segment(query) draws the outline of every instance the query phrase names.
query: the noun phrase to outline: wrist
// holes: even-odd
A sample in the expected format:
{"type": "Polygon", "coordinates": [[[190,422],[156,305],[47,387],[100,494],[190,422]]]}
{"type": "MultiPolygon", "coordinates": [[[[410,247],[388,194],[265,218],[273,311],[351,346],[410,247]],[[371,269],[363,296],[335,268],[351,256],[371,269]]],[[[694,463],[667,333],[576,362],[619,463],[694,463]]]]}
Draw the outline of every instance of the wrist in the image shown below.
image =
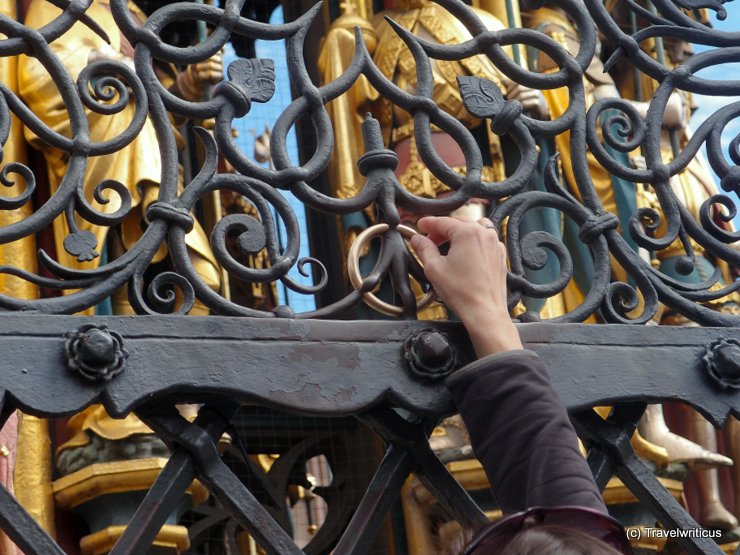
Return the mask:
{"type": "Polygon", "coordinates": [[[481,358],[490,355],[510,350],[519,350],[523,348],[521,340],[517,329],[507,314],[494,317],[489,313],[484,315],[476,316],[468,314],[461,318],[465,326],[477,356],[481,358]]]}

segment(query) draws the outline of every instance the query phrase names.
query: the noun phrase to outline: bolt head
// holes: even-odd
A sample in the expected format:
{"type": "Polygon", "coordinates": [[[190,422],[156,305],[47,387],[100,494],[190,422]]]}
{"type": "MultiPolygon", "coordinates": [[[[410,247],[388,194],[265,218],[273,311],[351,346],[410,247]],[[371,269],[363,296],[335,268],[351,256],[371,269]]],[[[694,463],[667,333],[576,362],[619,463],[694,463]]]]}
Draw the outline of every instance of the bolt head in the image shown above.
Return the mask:
{"type": "Polygon", "coordinates": [[[443,363],[449,358],[451,349],[449,342],[439,332],[423,332],[417,340],[416,351],[419,358],[426,366],[435,366],[443,363]]]}
{"type": "Polygon", "coordinates": [[[723,389],[740,389],[740,341],[733,338],[721,338],[716,341],[706,346],[703,358],[705,369],[716,385],[723,389]]]}
{"type": "Polygon", "coordinates": [[[84,334],[80,339],[78,346],[78,354],[82,361],[88,364],[103,363],[107,363],[115,361],[116,357],[117,343],[113,337],[108,332],[98,329],[92,329],[84,334]]]}
{"type": "Polygon", "coordinates": [[[730,344],[718,349],[715,355],[715,364],[719,370],[722,376],[728,379],[736,380],[740,379],[740,346],[730,344]]]}
{"type": "Polygon", "coordinates": [[[416,376],[432,380],[442,379],[453,371],[457,363],[457,356],[454,347],[445,333],[434,330],[424,330],[411,334],[407,339],[404,346],[405,351],[404,355],[411,371],[416,376]]]}
{"type": "Polygon", "coordinates": [[[93,381],[102,380],[107,382],[123,371],[128,354],[127,350],[123,346],[123,339],[120,334],[110,330],[104,325],[86,324],[76,331],[66,334],[65,349],[68,368],[79,373],[85,378],[93,381]]]}

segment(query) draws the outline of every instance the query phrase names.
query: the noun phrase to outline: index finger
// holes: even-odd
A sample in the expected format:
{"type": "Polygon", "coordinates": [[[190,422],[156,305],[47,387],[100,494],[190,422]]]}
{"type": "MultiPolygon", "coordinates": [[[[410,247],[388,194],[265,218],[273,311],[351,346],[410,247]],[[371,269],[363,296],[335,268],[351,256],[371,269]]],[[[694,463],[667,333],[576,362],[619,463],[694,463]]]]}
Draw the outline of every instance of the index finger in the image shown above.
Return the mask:
{"type": "Polygon", "coordinates": [[[420,231],[427,234],[428,238],[438,245],[451,240],[456,232],[470,223],[450,217],[438,217],[431,216],[422,218],[417,222],[417,226],[420,231]]]}

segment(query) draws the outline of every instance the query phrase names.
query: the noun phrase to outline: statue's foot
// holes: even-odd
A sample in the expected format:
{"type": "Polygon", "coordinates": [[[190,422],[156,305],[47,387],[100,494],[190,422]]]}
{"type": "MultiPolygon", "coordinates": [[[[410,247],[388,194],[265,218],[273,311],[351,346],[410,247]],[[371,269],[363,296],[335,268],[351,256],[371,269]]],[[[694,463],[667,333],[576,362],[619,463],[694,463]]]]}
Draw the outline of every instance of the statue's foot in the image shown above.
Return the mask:
{"type": "Polygon", "coordinates": [[[738,526],[738,519],[724,507],[720,501],[716,500],[703,504],[700,514],[699,522],[704,528],[726,531],[730,531],[738,526]]]}
{"type": "Polygon", "coordinates": [[[648,441],[636,430],[635,431],[631,439],[632,446],[638,456],[642,458],[653,462],[660,467],[665,467],[671,460],[666,449],[661,446],[648,441]]]}
{"type": "Polygon", "coordinates": [[[716,543],[720,544],[720,545],[724,544],[733,543],[740,541],[740,526],[728,531],[723,531],[721,536],[719,539],[715,538],[716,543]]]}
{"type": "Polygon", "coordinates": [[[461,417],[459,415],[455,415],[444,420],[436,427],[429,438],[429,442],[432,449],[439,455],[444,452],[450,450],[456,453],[459,450],[470,446],[470,440],[461,417]]]}
{"type": "Polygon", "coordinates": [[[672,462],[683,463],[694,469],[701,469],[712,468],[720,466],[732,466],[734,462],[730,458],[708,450],[700,445],[674,433],[669,431],[664,434],[659,438],[654,438],[644,437],[649,441],[665,448],[669,458],[672,462]]]}

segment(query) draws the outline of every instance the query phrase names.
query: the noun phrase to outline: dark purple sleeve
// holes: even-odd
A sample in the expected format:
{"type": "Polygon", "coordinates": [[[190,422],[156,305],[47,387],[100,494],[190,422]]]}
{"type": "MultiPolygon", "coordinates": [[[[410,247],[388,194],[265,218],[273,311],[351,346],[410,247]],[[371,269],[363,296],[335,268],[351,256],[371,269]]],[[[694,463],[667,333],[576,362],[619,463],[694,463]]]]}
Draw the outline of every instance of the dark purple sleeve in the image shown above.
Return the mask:
{"type": "Polygon", "coordinates": [[[495,496],[505,514],[522,511],[530,507],[583,506],[607,512],[588,466],[579,449],[576,435],[563,404],[552,387],[546,367],[533,351],[519,350],[505,352],[480,359],[449,376],[446,384],[469,431],[474,452],[483,465],[495,496]]]}

